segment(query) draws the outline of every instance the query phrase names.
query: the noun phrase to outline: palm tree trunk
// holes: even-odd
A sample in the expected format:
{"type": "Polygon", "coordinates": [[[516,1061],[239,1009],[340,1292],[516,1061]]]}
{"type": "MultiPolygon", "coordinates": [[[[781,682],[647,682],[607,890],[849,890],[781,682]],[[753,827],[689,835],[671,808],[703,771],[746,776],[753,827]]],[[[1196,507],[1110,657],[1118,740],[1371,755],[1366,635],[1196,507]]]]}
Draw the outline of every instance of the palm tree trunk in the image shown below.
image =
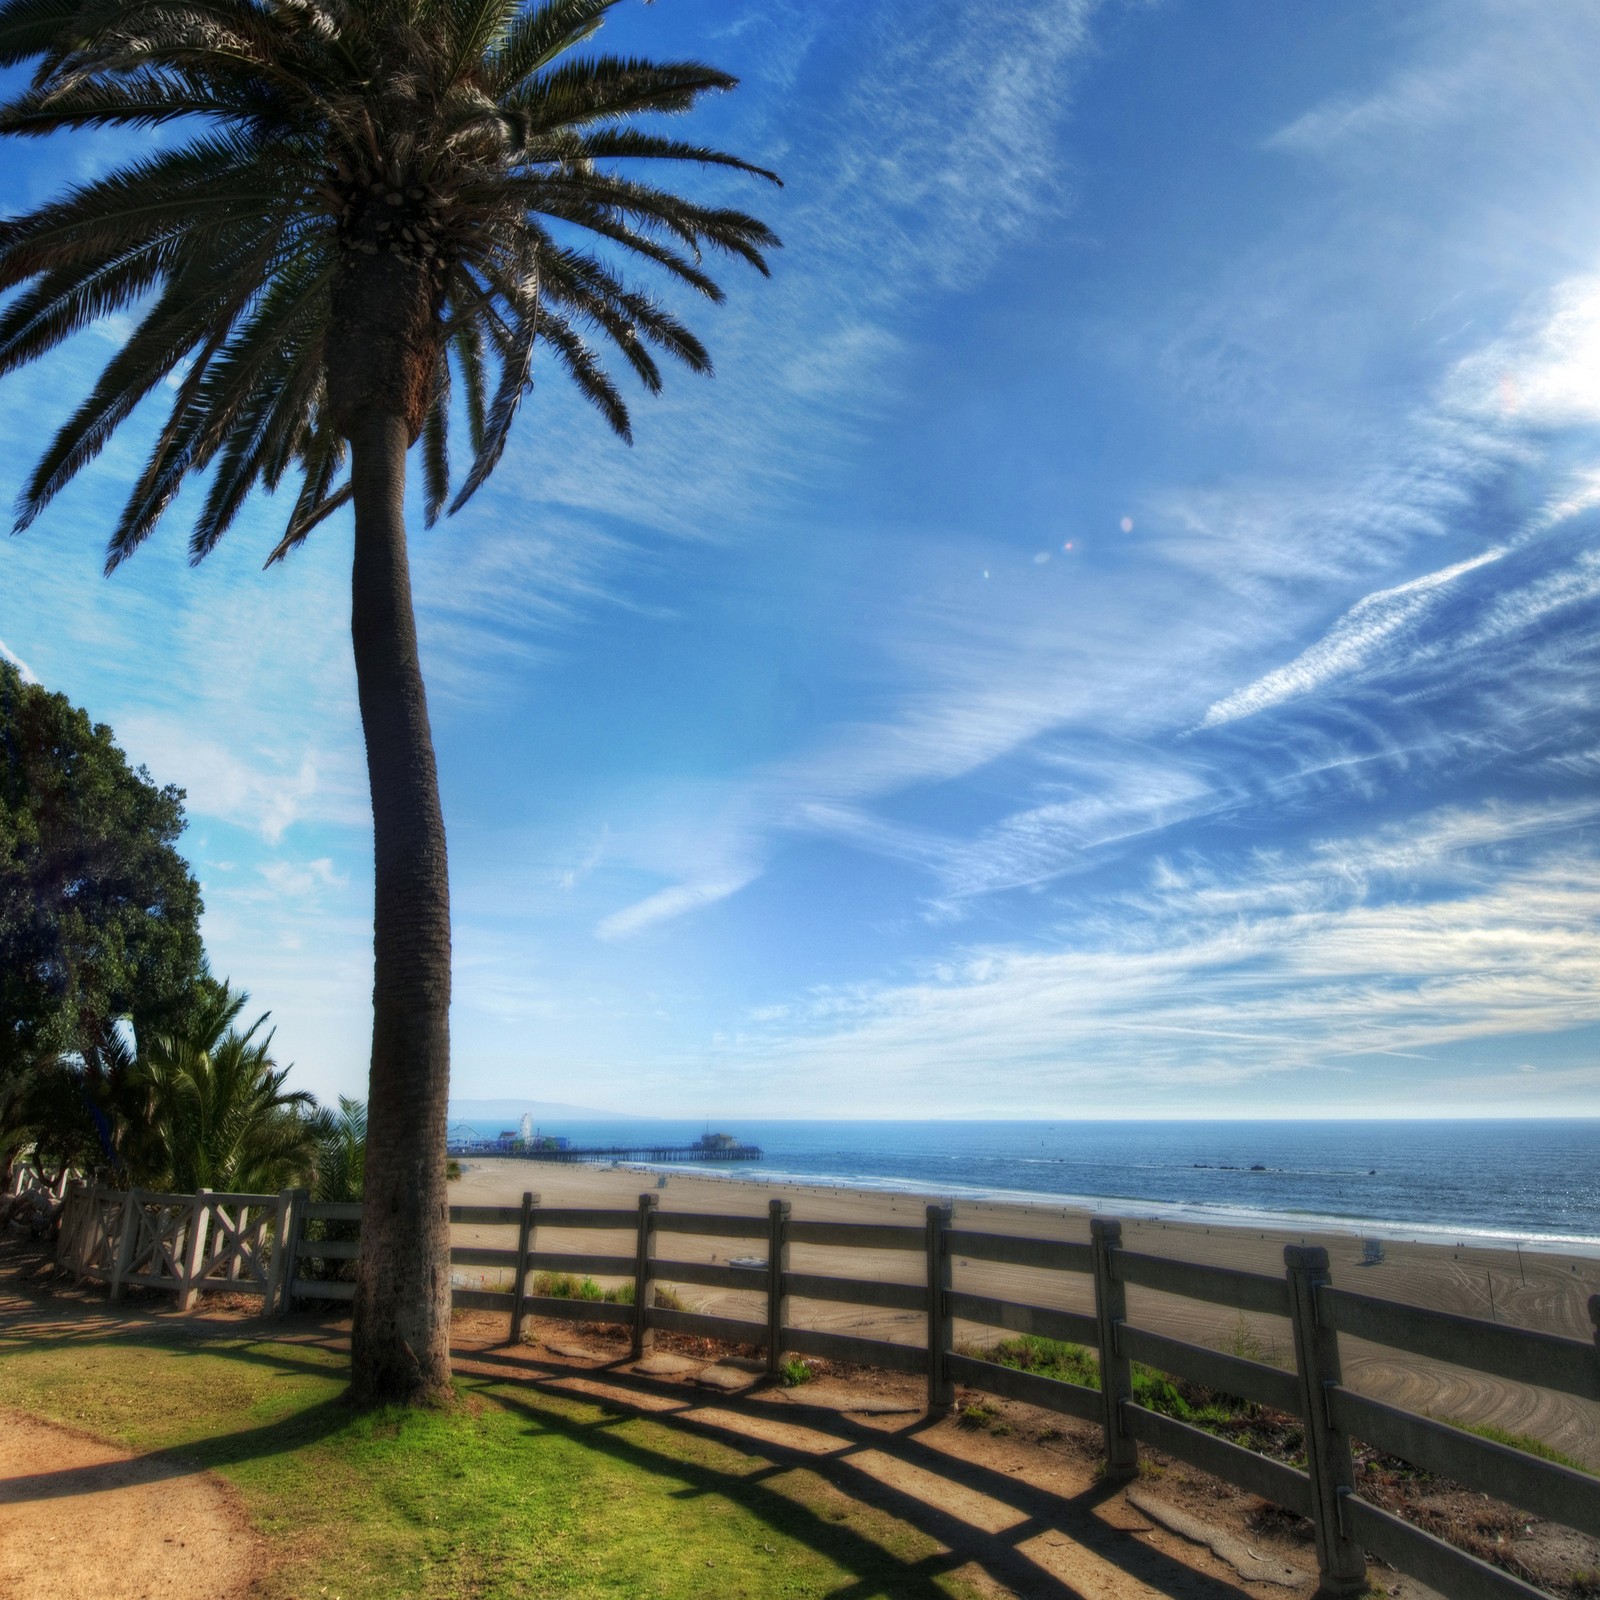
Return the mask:
{"type": "Polygon", "coordinates": [[[449,1239],[445,1162],[451,950],[446,842],[412,606],[403,511],[407,425],[403,418],[370,409],[350,426],[355,520],[352,635],[375,827],[374,1015],[362,1232],[352,1335],[352,1397],[361,1403],[412,1402],[440,1394],[449,1386],[449,1239]]]}

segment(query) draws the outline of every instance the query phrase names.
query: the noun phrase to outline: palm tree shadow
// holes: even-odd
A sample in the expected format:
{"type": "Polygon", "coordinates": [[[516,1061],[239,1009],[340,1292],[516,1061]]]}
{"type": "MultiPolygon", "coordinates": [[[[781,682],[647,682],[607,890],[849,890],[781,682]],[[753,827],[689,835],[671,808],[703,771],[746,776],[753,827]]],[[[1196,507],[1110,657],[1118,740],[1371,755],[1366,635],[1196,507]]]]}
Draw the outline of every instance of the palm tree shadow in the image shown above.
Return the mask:
{"type": "Polygon", "coordinates": [[[132,1488],[184,1478],[268,1457],[287,1454],[315,1445],[348,1423],[352,1412],[340,1399],[330,1398],[271,1422],[105,1462],[0,1479],[0,1505],[63,1499],[122,1488],[132,1488]]]}

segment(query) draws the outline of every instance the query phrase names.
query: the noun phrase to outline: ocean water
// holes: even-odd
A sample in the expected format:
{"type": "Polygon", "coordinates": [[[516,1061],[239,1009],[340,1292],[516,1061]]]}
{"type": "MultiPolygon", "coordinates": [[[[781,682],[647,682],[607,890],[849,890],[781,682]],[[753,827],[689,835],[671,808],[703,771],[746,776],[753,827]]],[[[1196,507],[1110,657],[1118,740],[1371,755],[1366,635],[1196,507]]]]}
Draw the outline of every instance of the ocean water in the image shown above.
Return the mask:
{"type": "MultiPolygon", "coordinates": [[[[1112,1214],[1177,1216],[1224,1225],[1332,1226],[1389,1236],[1516,1240],[1527,1246],[1600,1252],[1600,1119],[1480,1121],[903,1122],[739,1121],[716,1125],[764,1149],[760,1163],[674,1165],[668,1170],[885,1189],[955,1198],[1000,1198],[1090,1206],[1112,1214]]],[[[576,1145],[690,1143],[706,1130],[705,1122],[620,1120],[541,1123],[541,1132],[566,1136],[576,1145]]],[[[510,1124],[471,1124],[489,1138],[510,1124]]]]}

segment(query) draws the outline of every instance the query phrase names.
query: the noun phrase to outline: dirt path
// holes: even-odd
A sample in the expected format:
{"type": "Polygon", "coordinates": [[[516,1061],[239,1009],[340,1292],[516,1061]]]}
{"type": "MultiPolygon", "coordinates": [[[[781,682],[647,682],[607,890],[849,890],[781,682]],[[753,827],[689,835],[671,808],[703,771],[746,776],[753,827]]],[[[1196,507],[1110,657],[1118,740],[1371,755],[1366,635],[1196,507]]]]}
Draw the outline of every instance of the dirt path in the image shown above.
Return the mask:
{"type": "Polygon", "coordinates": [[[153,1462],[75,1432],[14,1412],[0,1410],[0,1600],[231,1600],[245,1594],[262,1565],[263,1549],[229,1487],[213,1476],[176,1466],[169,1457],[153,1462]]]}

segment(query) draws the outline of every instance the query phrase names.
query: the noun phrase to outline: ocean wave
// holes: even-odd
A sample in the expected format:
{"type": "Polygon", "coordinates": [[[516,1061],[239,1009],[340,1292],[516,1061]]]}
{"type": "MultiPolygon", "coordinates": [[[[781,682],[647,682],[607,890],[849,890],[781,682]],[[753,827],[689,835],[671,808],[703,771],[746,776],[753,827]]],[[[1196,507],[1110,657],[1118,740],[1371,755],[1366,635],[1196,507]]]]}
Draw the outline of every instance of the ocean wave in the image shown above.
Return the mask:
{"type": "Polygon", "coordinates": [[[1140,1197],[1022,1189],[967,1183],[930,1184],[926,1179],[788,1171],[763,1164],[759,1171],[731,1172],[724,1166],[677,1163],[659,1166],[633,1162],[629,1166],[641,1171],[682,1173],[737,1182],[862,1191],[955,1200],[963,1199],[1120,1215],[1143,1220],[1170,1220],[1242,1230],[1333,1232],[1391,1240],[1444,1244],[1452,1240],[1479,1247],[1495,1246],[1600,1257],[1600,1236],[1385,1218],[1353,1214],[1198,1201],[1158,1201],[1140,1197]]]}

